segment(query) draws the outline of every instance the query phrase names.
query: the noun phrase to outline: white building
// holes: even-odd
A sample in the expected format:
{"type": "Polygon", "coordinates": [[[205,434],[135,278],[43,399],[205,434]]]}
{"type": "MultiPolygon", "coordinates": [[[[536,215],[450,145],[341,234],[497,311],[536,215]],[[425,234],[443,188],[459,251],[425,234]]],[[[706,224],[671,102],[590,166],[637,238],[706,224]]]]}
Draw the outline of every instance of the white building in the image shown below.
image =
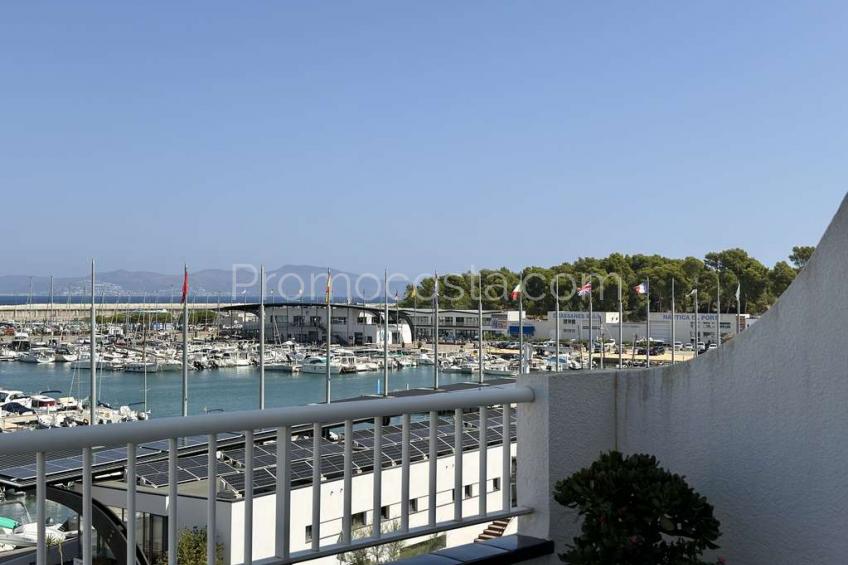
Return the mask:
{"type": "MultiPolygon", "coordinates": [[[[294,340],[301,343],[321,343],[326,341],[326,322],[327,312],[325,304],[293,303],[285,304],[269,304],[265,306],[265,334],[267,340],[279,341],[294,340]]],[[[385,332],[384,310],[376,306],[332,304],[332,342],[344,345],[383,345],[385,332]]],[[[400,311],[400,323],[396,320],[398,313],[395,308],[389,308],[389,328],[388,343],[394,345],[410,345],[413,339],[410,321],[403,310],[400,311]]],[[[243,330],[249,334],[255,334],[258,330],[258,318],[254,315],[244,323],[243,330]]],[[[257,304],[245,307],[255,315],[258,311],[257,304]]]]}
{"type": "MultiPolygon", "coordinates": [[[[674,313],[674,340],[672,339],[671,312],[652,312],[650,316],[650,338],[671,344],[672,340],[686,343],[695,341],[695,313],[674,313]]],[[[560,339],[564,341],[577,340],[587,340],[589,336],[589,313],[585,311],[560,311],[560,339]]],[[[604,337],[619,340],[619,312],[593,312],[592,338],[604,337]]],[[[717,315],[713,313],[698,313],[698,339],[705,343],[717,341],[716,330],[717,315]]],[[[532,320],[524,323],[533,325],[535,329],[534,334],[537,338],[554,339],[556,312],[550,311],[546,320],[532,320]]],[[[623,340],[628,343],[638,339],[644,339],[647,333],[647,321],[631,322],[622,323],[623,340]]],[[[721,339],[726,340],[733,337],[737,332],[737,316],[733,314],[721,314],[720,327],[721,339]]],[[[739,320],[740,329],[744,330],[751,322],[749,314],[743,314],[739,320]]]]}
{"type": "MultiPolygon", "coordinates": [[[[477,309],[439,309],[439,331],[441,339],[449,338],[461,340],[466,339],[476,339],[479,331],[480,316],[477,309]]],[[[406,315],[413,325],[413,333],[416,340],[431,340],[433,335],[433,308],[421,308],[415,309],[405,308],[400,311],[406,315]]],[[[483,334],[493,334],[506,335],[510,324],[518,322],[518,311],[483,310],[483,334]]]]}

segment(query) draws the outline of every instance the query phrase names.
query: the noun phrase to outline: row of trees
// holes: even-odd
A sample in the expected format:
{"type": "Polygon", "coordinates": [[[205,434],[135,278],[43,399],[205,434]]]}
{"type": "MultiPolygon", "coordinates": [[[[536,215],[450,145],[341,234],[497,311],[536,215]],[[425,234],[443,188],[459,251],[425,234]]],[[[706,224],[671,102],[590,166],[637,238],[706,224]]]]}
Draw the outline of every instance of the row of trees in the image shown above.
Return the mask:
{"type": "MultiPolygon", "coordinates": [[[[760,314],[770,307],[791,283],[813,253],[814,247],[796,246],[787,261],[781,261],[769,268],[742,249],[732,249],[709,253],[702,259],[691,257],[676,259],[655,255],[624,255],[616,252],[605,258],[580,258],[572,263],[564,263],[551,267],[529,267],[524,270],[524,307],[529,315],[541,315],[555,309],[555,289],[558,282],[561,309],[566,310],[586,309],[587,299],[577,295],[577,290],[584,282],[591,281],[593,286],[592,296],[595,310],[618,310],[619,285],[624,309],[632,319],[645,319],[647,300],[632,290],[643,281],[650,281],[651,311],[670,310],[672,297],[672,279],[674,283],[674,297],[678,310],[692,310],[694,298],[689,293],[696,287],[699,292],[699,311],[715,312],[719,284],[721,293],[721,308],[723,312],[736,312],[735,296],[738,285],[741,289],[740,303],[743,313],[760,314]]],[[[483,309],[507,309],[516,307],[509,294],[519,282],[519,273],[502,268],[472,273],[439,275],[439,299],[441,307],[463,309],[476,308],[482,285],[483,309]]],[[[408,285],[401,305],[405,307],[428,307],[434,292],[434,277],[429,277],[416,286],[408,285]]]]}

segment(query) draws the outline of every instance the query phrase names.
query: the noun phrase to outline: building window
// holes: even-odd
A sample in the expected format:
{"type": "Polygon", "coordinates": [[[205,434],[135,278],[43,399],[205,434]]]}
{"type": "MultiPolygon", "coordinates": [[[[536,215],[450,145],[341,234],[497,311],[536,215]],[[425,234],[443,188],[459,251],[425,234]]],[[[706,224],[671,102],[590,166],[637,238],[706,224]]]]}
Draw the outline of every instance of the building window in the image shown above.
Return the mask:
{"type": "Polygon", "coordinates": [[[464,486],[464,498],[468,499],[472,497],[473,495],[473,485],[469,484],[464,486]]]}
{"type": "Polygon", "coordinates": [[[308,524],[305,528],[305,542],[309,544],[312,540],[312,526],[308,524]]]}
{"type": "Polygon", "coordinates": [[[367,523],[366,516],[366,512],[361,512],[352,514],[351,519],[351,527],[354,529],[358,529],[364,527],[367,523]]]}
{"type": "Polygon", "coordinates": [[[384,519],[390,519],[391,517],[390,506],[382,506],[381,509],[381,517],[384,519]]]}
{"type": "Polygon", "coordinates": [[[494,491],[500,491],[501,487],[501,479],[499,478],[494,478],[492,482],[493,490],[494,491]]]}
{"type": "Polygon", "coordinates": [[[410,499],[409,502],[409,509],[410,513],[414,513],[418,512],[418,499],[410,499]]]}

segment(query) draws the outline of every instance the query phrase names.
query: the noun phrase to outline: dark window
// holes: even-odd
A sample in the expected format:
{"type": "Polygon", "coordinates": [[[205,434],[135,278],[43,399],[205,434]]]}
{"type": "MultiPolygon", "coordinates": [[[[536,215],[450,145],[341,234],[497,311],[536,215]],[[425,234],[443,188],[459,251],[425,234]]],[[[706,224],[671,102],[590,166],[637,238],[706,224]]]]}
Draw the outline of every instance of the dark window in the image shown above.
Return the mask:
{"type": "Polygon", "coordinates": [[[308,524],[305,528],[305,542],[310,543],[312,540],[312,526],[308,524]]]}
{"type": "Polygon", "coordinates": [[[363,528],[366,524],[366,512],[362,512],[358,513],[352,514],[351,519],[351,527],[354,529],[363,528]]]}
{"type": "Polygon", "coordinates": [[[388,506],[382,506],[381,509],[381,517],[385,519],[390,519],[390,507],[388,506]]]}
{"type": "Polygon", "coordinates": [[[464,496],[467,500],[467,498],[471,498],[473,495],[473,485],[464,485],[464,496]]]}

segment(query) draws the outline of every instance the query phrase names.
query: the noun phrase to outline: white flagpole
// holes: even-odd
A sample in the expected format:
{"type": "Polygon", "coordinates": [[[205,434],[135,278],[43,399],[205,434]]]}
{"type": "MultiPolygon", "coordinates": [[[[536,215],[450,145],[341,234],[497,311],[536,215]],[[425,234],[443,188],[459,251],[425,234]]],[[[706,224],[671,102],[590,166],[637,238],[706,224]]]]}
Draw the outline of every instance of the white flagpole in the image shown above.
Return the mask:
{"type": "Polygon", "coordinates": [[[479,375],[479,381],[480,383],[484,382],[484,362],[483,339],[483,317],[482,294],[483,290],[482,273],[478,273],[479,290],[478,303],[478,353],[479,375]]]}
{"type": "Polygon", "coordinates": [[[520,278],[518,286],[519,290],[519,374],[524,375],[524,351],[523,344],[524,346],[523,333],[523,299],[524,289],[523,285],[524,279],[524,272],[523,269],[520,273],[520,278]]]}
{"type": "Polygon", "coordinates": [[[259,317],[259,386],[259,406],[260,410],[265,409],[265,290],[266,278],[264,265],[260,265],[260,294],[259,317]]]}
{"type": "Polygon", "coordinates": [[[327,404],[331,403],[331,352],[332,320],[332,311],[331,302],[332,294],[331,273],[329,268],[328,271],[327,290],[326,303],[326,322],[327,326],[326,343],[326,365],[325,400],[327,404]]]}
{"type": "Polygon", "coordinates": [[[384,364],[383,371],[382,392],[383,396],[388,396],[388,382],[389,378],[388,374],[389,368],[388,342],[389,326],[388,317],[389,319],[388,291],[387,272],[387,267],[384,271],[384,285],[385,289],[384,296],[384,331],[383,356],[384,364]]]}
{"type": "Polygon", "coordinates": [[[555,326],[555,353],[556,357],[555,364],[555,368],[556,372],[560,372],[560,323],[561,325],[560,316],[559,291],[558,284],[558,274],[555,277],[555,313],[556,317],[555,326]]]}
{"type": "MultiPolygon", "coordinates": [[[[593,370],[593,302],[592,291],[590,287],[589,294],[589,331],[588,340],[589,364],[588,368],[590,371],[593,370]]],[[[591,277],[589,281],[591,284],[591,277]]]]}
{"type": "Polygon", "coordinates": [[[646,310],[647,314],[646,323],[647,337],[646,358],[647,366],[649,369],[651,364],[650,359],[651,339],[650,324],[650,285],[649,278],[646,278],[645,285],[646,285],[645,292],[646,290],[647,308],[646,310]]]}
{"type": "Polygon", "coordinates": [[[736,330],[736,334],[741,333],[741,283],[738,283],[736,294],[737,309],[736,330]]]}
{"type": "Polygon", "coordinates": [[[721,302],[720,299],[721,291],[720,287],[721,283],[720,272],[717,265],[717,290],[716,294],[717,304],[716,336],[716,341],[717,347],[721,347],[721,331],[720,322],[721,310],[720,306],[721,302]]]}
{"type": "Polygon", "coordinates": [[[694,352],[696,358],[699,354],[699,327],[698,312],[699,308],[698,301],[698,290],[696,287],[694,290],[694,311],[695,319],[694,323],[695,331],[695,337],[694,352]]]}
{"type": "MultiPolygon", "coordinates": [[[[186,289],[185,296],[183,302],[183,309],[182,356],[182,415],[187,417],[188,407],[188,325],[189,321],[188,316],[188,289],[186,289]]],[[[184,285],[187,277],[187,265],[184,265],[184,285]]]]}
{"type": "Polygon", "coordinates": [[[433,305],[434,313],[433,326],[434,330],[433,335],[434,369],[433,375],[434,383],[434,389],[439,389],[439,359],[438,355],[439,335],[439,280],[437,272],[434,272],[434,290],[433,305]]]}
{"type": "Polygon", "coordinates": [[[619,276],[618,287],[619,317],[619,364],[619,369],[623,369],[623,315],[622,282],[621,278],[619,276]]]}
{"type": "Polygon", "coordinates": [[[672,277],[671,286],[671,350],[672,348],[671,357],[671,361],[673,365],[675,362],[675,354],[676,332],[675,327],[676,323],[675,314],[675,279],[672,277]]]}
{"type": "Polygon", "coordinates": [[[93,425],[97,424],[97,419],[96,415],[97,407],[97,393],[96,370],[97,362],[96,339],[96,309],[95,305],[96,301],[95,286],[95,259],[91,260],[91,297],[90,320],[90,400],[89,398],[90,409],[89,424],[93,425]]]}

